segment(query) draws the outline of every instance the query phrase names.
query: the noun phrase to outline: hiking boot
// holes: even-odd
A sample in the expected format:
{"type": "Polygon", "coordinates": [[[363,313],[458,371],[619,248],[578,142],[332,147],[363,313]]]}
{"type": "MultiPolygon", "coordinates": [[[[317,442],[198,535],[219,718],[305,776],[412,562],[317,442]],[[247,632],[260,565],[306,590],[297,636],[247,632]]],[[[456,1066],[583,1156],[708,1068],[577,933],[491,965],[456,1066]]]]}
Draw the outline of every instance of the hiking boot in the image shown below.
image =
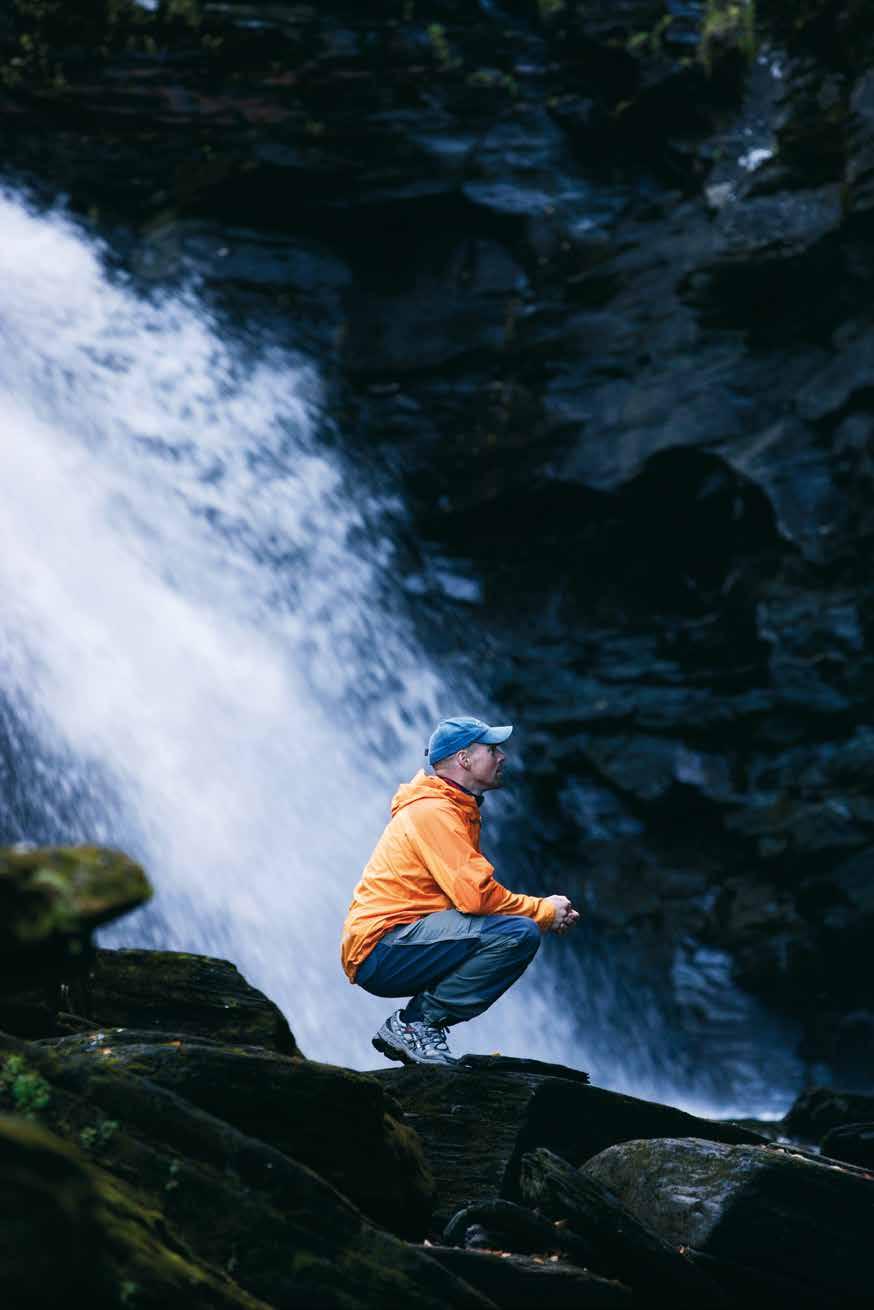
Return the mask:
{"type": "Polygon", "coordinates": [[[390,1016],[372,1039],[372,1045],[388,1058],[410,1064],[429,1064],[447,1066],[459,1065],[460,1061],[451,1055],[446,1040],[446,1027],[422,1021],[405,1021],[400,1010],[390,1016]]]}

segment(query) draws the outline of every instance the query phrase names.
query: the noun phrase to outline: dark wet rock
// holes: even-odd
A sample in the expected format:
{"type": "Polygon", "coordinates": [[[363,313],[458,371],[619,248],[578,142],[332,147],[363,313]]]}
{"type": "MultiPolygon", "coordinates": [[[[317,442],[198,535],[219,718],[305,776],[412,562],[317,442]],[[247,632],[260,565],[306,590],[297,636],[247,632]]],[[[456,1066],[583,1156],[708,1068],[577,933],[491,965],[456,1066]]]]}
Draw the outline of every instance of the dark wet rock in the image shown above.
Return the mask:
{"type": "Polygon", "coordinates": [[[111,1030],[87,1037],[70,1038],[50,1044],[58,1054],[90,1057],[97,1064],[137,1075],[169,1090],[248,1135],[262,1140],[319,1174],[353,1202],[378,1225],[409,1239],[421,1239],[428,1231],[434,1187],[417,1136],[399,1120],[400,1112],[377,1080],[339,1067],[295,1059],[256,1047],[240,1048],[199,1044],[198,1038],[156,1038],[132,1043],[123,1032],[118,1044],[111,1030]]]}
{"type": "Polygon", "coordinates": [[[753,1268],[733,1260],[720,1259],[690,1247],[685,1250],[686,1258],[722,1289],[730,1304],[740,1306],[765,1304],[777,1306],[804,1307],[810,1310],[824,1305],[821,1289],[813,1289],[798,1275],[787,1276],[777,1273],[771,1268],[753,1268]]]}
{"type": "Polygon", "coordinates": [[[467,1250],[433,1245],[428,1248],[428,1256],[487,1296],[501,1310],[528,1310],[535,1305],[548,1305],[551,1310],[588,1310],[596,1307],[631,1306],[631,1291],[617,1280],[609,1280],[548,1256],[535,1258],[514,1254],[467,1250]]]}
{"type": "Polygon", "coordinates": [[[85,845],[28,849],[7,849],[0,852],[0,957],[4,974],[15,974],[24,968],[35,973],[40,968],[80,967],[90,949],[91,935],[97,927],[133,910],[151,898],[152,891],[143,869],[119,851],[85,845]]]}
{"type": "MultiPolygon", "coordinates": [[[[205,1284],[197,1305],[268,1304],[276,1310],[385,1305],[400,1310],[410,1307],[484,1307],[490,1303],[411,1246],[371,1225],[351,1203],[309,1169],[264,1142],[248,1136],[156,1084],[89,1059],[61,1060],[55,1053],[0,1035],[0,1065],[8,1070],[10,1058],[24,1064],[30,1077],[49,1088],[34,1110],[42,1127],[57,1134],[95,1163],[109,1180],[106,1197],[114,1225],[133,1240],[146,1243],[132,1267],[143,1267],[150,1293],[149,1307],[159,1304],[160,1271],[151,1270],[154,1243],[158,1241],[161,1261],[184,1249],[186,1266],[177,1270],[177,1284],[205,1284]],[[238,1299],[210,1291],[210,1271],[228,1271],[222,1276],[238,1299]]],[[[0,1079],[0,1108],[15,1109],[15,1089],[0,1079]]]]}
{"type": "Polygon", "coordinates": [[[703,1303],[715,1307],[729,1304],[717,1285],[657,1233],[647,1220],[636,1216],[605,1186],[589,1173],[577,1170],[547,1150],[540,1149],[526,1155],[522,1160],[521,1187],[525,1200],[549,1218],[563,1222],[592,1242],[598,1252],[593,1263],[597,1271],[618,1278],[632,1289],[632,1293],[644,1292],[658,1301],[669,1300],[674,1305],[693,1307],[703,1303]]]}
{"type": "Polygon", "coordinates": [[[519,1201],[519,1166],[523,1153],[543,1145],[577,1166],[612,1143],[640,1137],[688,1134],[725,1142],[749,1142],[761,1140],[756,1134],[735,1126],[708,1121],[667,1106],[661,1106],[587,1085],[578,1071],[534,1062],[507,1061],[487,1056],[485,1068],[440,1070],[411,1067],[377,1071],[376,1075],[405,1112],[405,1120],[420,1135],[436,1187],[434,1223],[440,1229],[463,1206],[497,1197],[519,1201]],[[518,1065],[536,1064],[536,1073],[518,1065]]]}
{"type": "Polygon", "coordinates": [[[868,1170],[874,1169],[874,1122],[841,1125],[831,1129],[822,1137],[820,1147],[824,1155],[835,1160],[844,1161],[868,1170]]]}
{"type": "Polygon", "coordinates": [[[473,1250],[509,1251],[519,1254],[531,1254],[557,1252],[566,1257],[576,1266],[586,1268],[591,1261],[595,1252],[586,1238],[561,1225],[557,1226],[523,1206],[500,1198],[466,1207],[455,1214],[446,1226],[442,1238],[445,1245],[473,1250]]]}
{"type": "Polygon", "coordinates": [[[874,1096],[843,1091],[829,1087],[817,1087],[801,1093],[782,1120],[784,1131],[800,1139],[811,1142],[819,1141],[831,1130],[845,1125],[854,1124],[874,1118],[874,1096]]]}
{"type": "Polygon", "coordinates": [[[98,949],[74,971],[64,969],[50,978],[17,978],[0,996],[0,1028],[28,1039],[60,1037],[75,1031],[89,1033],[97,1027],[130,1029],[199,1037],[232,1044],[264,1047],[291,1056],[301,1056],[284,1016],[275,1004],[246,981],[230,961],[178,952],[98,949]]]}
{"type": "Polygon", "coordinates": [[[179,1307],[266,1310],[265,1303],[246,1294],[225,1272],[192,1259],[190,1251],[169,1232],[157,1212],[143,1205],[135,1193],[89,1165],[78,1150],[36,1124],[19,1117],[0,1119],[0,1200],[3,1216],[3,1291],[10,1307],[51,1307],[69,1300],[98,1308],[133,1304],[148,1308],[179,1307]]]}
{"type": "Polygon", "coordinates": [[[671,1244],[691,1247],[720,1259],[759,1269],[786,1279],[790,1289],[772,1304],[795,1305],[793,1283],[804,1281],[824,1305],[862,1303],[869,1287],[868,1235],[874,1212],[874,1184],[862,1171],[840,1168],[781,1147],[731,1146],[694,1140],[634,1142],[611,1148],[584,1165],[584,1176],[613,1192],[625,1206],[671,1244]]]}
{"type": "Polygon", "coordinates": [[[69,1009],[92,1024],[185,1032],[223,1042],[265,1047],[290,1056],[301,1056],[287,1022],[276,1004],[250,985],[230,961],[183,953],[126,949],[100,950],[86,976],[69,987],[69,1009]]]}
{"type": "Polygon", "coordinates": [[[100,1226],[98,1192],[89,1170],[75,1152],[42,1129],[21,1118],[0,1117],[0,1202],[2,1242],[1,1258],[4,1299],[12,1306],[50,1306],[70,1297],[76,1302],[103,1307],[118,1304],[104,1281],[103,1268],[107,1253],[106,1237],[100,1226]]]}

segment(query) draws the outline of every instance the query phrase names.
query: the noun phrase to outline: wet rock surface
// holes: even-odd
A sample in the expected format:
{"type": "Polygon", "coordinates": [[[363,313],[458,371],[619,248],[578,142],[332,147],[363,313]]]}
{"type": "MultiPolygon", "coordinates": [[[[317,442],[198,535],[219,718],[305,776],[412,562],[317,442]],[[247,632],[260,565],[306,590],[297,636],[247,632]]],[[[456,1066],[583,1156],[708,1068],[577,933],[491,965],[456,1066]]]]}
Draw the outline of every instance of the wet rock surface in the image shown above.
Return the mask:
{"type": "Polygon", "coordinates": [[[131,1040],[123,1029],[118,1044],[111,1030],[47,1043],[62,1058],[90,1059],[99,1068],[112,1068],[150,1080],[314,1170],[345,1195],[376,1223],[406,1238],[421,1239],[429,1231],[434,1187],[417,1135],[405,1125],[400,1108],[374,1079],[338,1067],[287,1057],[254,1045],[241,1048],[223,1042],[200,1045],[197,1038],[169,1036],[160,1041],[131,1040]]]}
{"type": "Polygon", "coordinates": [[[807,1282],[806,1300],[821,1305],[860,1304],[868,1293],[869,1275],[863,1234],[869,1230],[874,1206],[874,1187],[869,1173],[777,1147],[728,1146],[691,1139],[681,1143],[669,1140],[629,1143],[613,1147],[587,1163],[583,1174],[612,1191],[638,1218],[644,1218],[669,1243],[695,1249],[721,1260],[771,1272],[788,1280],[785,1296],[774,1295],[773,1304],[796,1305],[799,1283],[807,1282]]]}
{"type": "Polygon", "coordinates": [[[245,980],[231,962],[193,954],[128,949],[114,950],[90,950],[77,967],[58,973],[48,980],[14,980],[0,999],[0,1028],[26,1038],[46,1038],[98,1027],[177,1033],[234,1044],[249,1044],[270,1049],[289,1056],[301,1055],[284,1015],[274,1003],[245,980]]]}
{"type": "Polygon", "coordinates": [[[795,1138],[815,1143],[832,1130],[846,1125],[874,1119],[874,1096],[852,1093],[829,1087],[820,1087],[811,1089],[798,1096],[782,1121],[783,1129],[795,1138]]]}
{"type": "Polygon", "coordinates": [[[193,276],[218,312],[271,333],[317,359],[330,399],[331,433],[368,482],[398,489],[404,505],[393,574],[434,655],[451,666],[462,634],[477,633],[482,694],[520,724],[519,806],[504,825],[506,862],[535,869],[545,892],[562,885],[587,911],[593,941],[615,959],[632,950],[661,1001],[664,1026],[697,1033],[700,1062],[759,1026],[763,1012],[721,1004],[733,988],[787,1023],[757,1054],[763,1068],[777,1046],[792,1054],[791,1076],[870,1089],[874,992],[866,945],[872,927],[872,417],[872,33],[860,4],[759,0],[754,31],[742,6],[633,2],[463,4],[456,0],[361,4],[118,5],[11,6],[0,28],[5,173],[46,201],[63,192],[72,210],[110,242],[108,260],[146,286],[166,286],[193,276]],[[719,986],[710,986],[713,959],[727,963],[719,986]]]}
{"type": "MultiPolygon", "coordinates": [[[[0,1290],[9,1304],[48,1308],[71,1294],[95,1306],[238,1307],[254,1310],[408,1310],[627,1305],[640,1292],[670,1295],[673,1305],[746,1305],[759,1294],[781,1295],[787,1280],[761,1264],[762,1233],[734,1224],[731,1243],[711,1241],[694,1206],[696,1259],[664,1240],[659,1227],[713,1181],[700,1159],[742,1161],[729,1180],[756,1216],[775,1199],[786,1203],[802,1237],[828,1206],[828,1225],[840,1227],[841,1276],[824,1281],[821,1232],[808,1257],[800,1240],[792,1247],[797,1272],[819,1287],[854,1290],[874,1195],[870,1173],[800,1152],[776,1154],[748,1129],[706,1120],[590,1086],[586,1072],[520,1059],[481,1058],[453,1069],[417,1067],[369,1075],[308,1061],[268,1045],[189,1033],[191,997],[178,978],[197,978],[201,1015],[229,992],[225,962],[163,952],[136,952],[139,976],[168,980],[159,1011],[165,1027],[88,1029],[83,1018],[57,1011],[49,1029],[77,1022],[77,1032],[29,1041],[0,1030],[0,1290]],[[617,1198],[599,1177],[605,1167],[620,1194],[622,1152],[661,1162],[657,1170],[632,1170],[633,1196],[617,1198]],[[771,1178],[774,1168],[808,1171],[789,1191],[747,1187],[748,1176],[771,1178]],[[644,1198],[644,1177],[651,1177],[658,1194],[644,1198]]],[[[276,1030],[262,1023],[267,998],[249,1006],[254,1037],[271,1042],[276,1030]]],[[[159,997],[156,983],[148,998],[153,1024],[159,997]]],[[[38,941],[33,952],[37,980],[41,965],[38,941]]]]}
{"type": "Polygon", "coordinates": [[[520,1199],[519,1169],[524,1153],[539,1147],[548,1148],[577,1166],[612,1144],[637,1137],[704,1136],[723,1143],[763,1141],[756,1133],[730,1124],[718,1124],[677,1110],[589,1086],[580,1078],[580,1071],[545,1065],[534,1073],[519,1067],[522,1061],[492,1059],[486,1072],[474,1062],[468,1067],[452,1070],[413,1067],[375,1071],[375,1075],[404,1110],[406,1118],[422,1139],[435,1181],[434,1222],[441,1227],[461,1208],[497,1195],[514,1202],[520,1199]]]}

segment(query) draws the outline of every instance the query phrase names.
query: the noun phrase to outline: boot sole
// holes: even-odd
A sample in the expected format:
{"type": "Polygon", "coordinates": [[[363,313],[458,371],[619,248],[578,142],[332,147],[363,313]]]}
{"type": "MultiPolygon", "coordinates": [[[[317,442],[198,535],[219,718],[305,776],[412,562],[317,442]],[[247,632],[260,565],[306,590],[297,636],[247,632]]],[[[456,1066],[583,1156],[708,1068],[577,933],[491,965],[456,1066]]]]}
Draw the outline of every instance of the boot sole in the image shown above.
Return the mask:
{"type": "Polygon", "coordinates": [[[389,1059],[408,1065],[439,1067],[448,1068],[456,1067],[456,1062],[451,1063],[441,1060],[426,1059],[417,1057],[403,1047],[394,1045],[378,1034],[372,1038],[372,1046],[389,1059]]]}

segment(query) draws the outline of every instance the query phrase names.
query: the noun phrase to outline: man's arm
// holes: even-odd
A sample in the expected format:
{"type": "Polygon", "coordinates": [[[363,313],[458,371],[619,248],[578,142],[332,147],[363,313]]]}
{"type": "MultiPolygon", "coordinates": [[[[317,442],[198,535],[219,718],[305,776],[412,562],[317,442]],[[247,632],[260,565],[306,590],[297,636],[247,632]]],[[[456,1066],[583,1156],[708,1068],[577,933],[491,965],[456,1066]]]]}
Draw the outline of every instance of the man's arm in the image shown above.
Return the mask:
{"type": "Polygon", "coordinates": [[[544,932],[563,917],[555,901],[562,898],[537,897],[509,891],[494,879],[494,867],[473,845],[464,822],[451,805],[429,799],[401,811],[403,830],[425,866],[458,910],[466,914],[518,914],[533,918],[544,932]]]}

